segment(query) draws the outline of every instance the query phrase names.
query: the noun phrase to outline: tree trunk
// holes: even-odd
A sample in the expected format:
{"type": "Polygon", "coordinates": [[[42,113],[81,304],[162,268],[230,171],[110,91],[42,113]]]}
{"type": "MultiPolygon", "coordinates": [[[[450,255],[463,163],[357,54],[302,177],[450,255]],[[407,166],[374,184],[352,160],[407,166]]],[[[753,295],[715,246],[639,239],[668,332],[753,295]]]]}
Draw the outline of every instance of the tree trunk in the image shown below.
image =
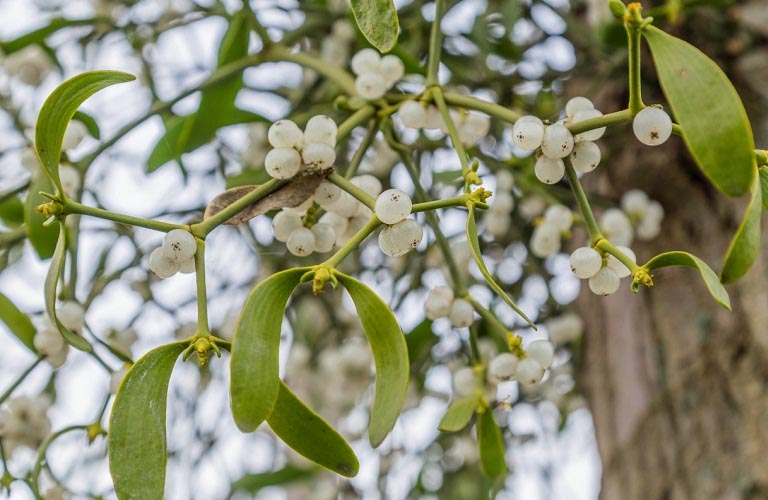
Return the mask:
{"type": "MultiPolygon", "coordinates": [[[[728,287],[734,312],[724,310],[710,297],[697,272],[686,268],[662,269],[654,275],[655,287],[632,294],[625,279],[620,292],[607,298],[592,295],[585,285],[578,304],[586,325],[579,381],[587,397],[593,416],[603,468],[601,499],[606,500],[694,500],[768,499],[768,238],[763,238],[762,251],[757,263],[741,281],[728,287]]],[[[597,174],[584,177],[589,190],[617,200],[622,192],[638,187],[663,204],[666,212],[661,236],[652,242],[633,244],[640,262],[669,249],[691,251],[717,270],[742,215],[746,200],[731,200],[713,190],[692,164],[681,140],[675,137],[660,148],[643,147],[633,139],[628,126],[617,145],[614,141],[597,174]]],[[[765,98],[749,91],[736,70],[730,73],[749,108],[759,148],[768,146],[763,124],[767,115],[765,98]]],[[[707,33],[687,27],[692,32],[678,36],[690,39],[691,33],[701,33],[694,43],[710,55],[716,42],[702,46],[707,33]]],[[[610,95],[608,89],[602,97],[602,102],[621,102],[626,96],[610,95]]],[[[730,53],[726,66],[737,68],[740,57],[730,53]]],[[[646,98],[646,103],[661,102],[660,95],[646,98]]],[[[722,55],[724,44],[718,44],[713,52],[722,55]]],[[[654,71],[648,63],[646,74],[654,71]]]]}

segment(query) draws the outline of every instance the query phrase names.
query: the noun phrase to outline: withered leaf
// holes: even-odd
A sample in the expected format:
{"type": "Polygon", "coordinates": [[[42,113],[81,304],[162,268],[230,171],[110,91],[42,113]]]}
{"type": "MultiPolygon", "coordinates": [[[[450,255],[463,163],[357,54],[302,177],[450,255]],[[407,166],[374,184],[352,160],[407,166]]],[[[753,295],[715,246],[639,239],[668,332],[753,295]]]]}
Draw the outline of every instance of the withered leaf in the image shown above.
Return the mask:
{"type": "MultiPolygon", "coordinates": [[[[329,168],[321,171],[314,170],[300,173],[266,196],[258,200],[243,210],[229,218],[224,224],[231,225],[238,225],[267,212],[285,207],[294,207],[298,206],[311,197],[322,180],[332,173],[333,169],[329,168]]],[[[255,185],[247,185],[232,188],[227,190],[213,199],[207,207],[204,214],[204,220],[209,219],[259,186],[255,185]]]]}

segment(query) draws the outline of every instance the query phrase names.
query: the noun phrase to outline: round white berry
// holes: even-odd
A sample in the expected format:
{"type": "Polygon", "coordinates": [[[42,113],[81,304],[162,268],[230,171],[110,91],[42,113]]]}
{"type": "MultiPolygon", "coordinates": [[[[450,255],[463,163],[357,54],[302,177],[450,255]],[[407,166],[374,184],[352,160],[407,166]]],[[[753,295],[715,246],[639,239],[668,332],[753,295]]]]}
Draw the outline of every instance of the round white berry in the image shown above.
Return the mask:
{"type": "Polygon", "coordinates": [[[575,276],[581,279],[587,279],[592,277],[601,269],[603,261],[602,257],[598,251],[590,247],[580,247],[573,252],[570,257],[570,266],[572,271],[575,276]]]}
{"type": "Polygon", "coordinates": [[[426,117],[426,110],[418,101],[408,100],[401,104],[398,110],[398,115],[404,126],[418,129],[425,127],[426,117]]]}
{"type": "Polygon", "coordinates": [[[566,104],[565,109],[567,117],[573,117],[576,112],[584,110],[594,109],[594,105],[591,100],[585,97],[581,96],[571,98],[566,104]]]}
{"type": "Polygon", "coordinates": [[[453,382],[454,390],[457,396],[462,397],[468,397],[474,395],[478,387],[477,377],[473,368],[466,367],[458,370],[454,373],[453,382]]]}
{"type": "Polygon", "coordinates": [[[545,369],[551,367],[554,357],[554,348],[551,342],[544,340],[536,340],[531,343],[525,348],[529,358],[534,360],[545,369]]]}
{"type": "Polygon", "coordinates": [[[405,70],[403,62],[399,57],[390,54],[382,57],[379,65],[378,72],[384,77],[388,87],[390,87],[400,80],[404,76],[405,70]]]}
{"type": "Polygon", "coordinates": [[[539,383],[543,378],[545,370],[536,360],[529,358],[525,358],[518,363],[516,370],[516,377],[519,382],[524,385],[534,385],[539,383]]]}
{"type": "Polygon", "coordinates": [[[185,274],[191,274],[196,271],[195,262],[195,257],[193,256],[179,262],[178,265],[178,272],[185,274]]]}
{"type": "Polygon", "coordinates": [[[314,233],[309,229],[304,227],[300,227],[291,232],[286,242],[287,249],[294,255],[302,257],[309,255],[315,251],[316,243],[316,239],[314,233]]]}
{"type": "Polygon", "coordinates": [[[633,238],[633,231],[631,222],[624,212],[619,209],[612,208],[605,211],[600,222],[600,226],[607,239],[616,245],[629,246],[633,238]]]}
{"type": "Polygon", "coordinates": [[[383,253],[392,257],[398,257],[405,254],[419,245],[423,237],[423,229],[415,219],[405,219],[395,224],[386,227],[379,233],[378,244],[383,253]]]}
{"type": "Polygon", "coordinates": [[[553,204],[547,208],[544,214],[544,221],[558,228],[562,232],[570,230],[573,223],[573,213],[569,208],[561,204],[553,204]]]}
{"type": "Polygon", "coordinates": [[[507,191],[502,191],[494,194],[492,200],[491,209],[499,213],[509,213],[514,207],[515,200],[511,192],[507,191]]]}
{"type": "Polygon", "coordinates": [[[336,239],[336,233],[334,229],[331,225],[323,223],[318,223],[311,227],[311,230],[315,237],[315,251],[322,253],[328,252],[334,247],[336,239]]]}
{"type": "Polygon", "coordinates": [[[342,194],[342,190],[336,185],[326,180],[322,180],[315,192],[314,199],[318,204],[321,207],[327,210],[334,203],[338,201],[342,194]]]}
{"type": "Polygon", "coordinates": [[[57,307],[57,316],[60,322],[67,328],[75,332],[80,333],[85,325],[84,316],[85,313],[83,307],[78,303],[74,301],[64,301],[57,307]]]}
{"type": "Polygon", "coordinates": [[[452,326],[459,328],[468,327],[474,322],[474,308],[470,302],[464,299],[458,298],[452,302],[449,317],[452,326]]]}
{"type": "Polygon", "coordinates": [[[429,106],[426,110],[425,117],[425,121],[424,128],[430,130],[442,129],[445,125],[443,117],[440,111],[437,107],[433,106],[429,106]]]}
{"type": "Polygon", "coordinates": [[[306,123],[304,134],[304,143],[320,143],[332,146],[336,146],[337,130],[337,126],[333,119],[325,115],[315,115],[306,123]]]}
{"type": "Polygon", "coordinates": [[[287,179],[292,177],[298,173],[301,167],[301,157],[297,151],[291,147],[279,147],[269,151],[266,156],[265,161],[265,171],[272,177],[278,179],[287,179]]]}
{"type": "Polygon", "coordinates": [[[545,128],[543,122],[537,117],[530,115],[517,119],[512,130],[512,137],[513,141],[518,148],[527,151],[533,151],[537,149],[541,146],[545,128]]]}
{"type": "Polygon", "coordinates": [[[425,314],[428,319],[433,320],[443,317],[447,317],[450,313],[452,304],[454,298],[454,294],[451,288],[445,286],[441,286],[430,290],[425,303],[425,314]]]}
{"type": "Polygon", "coordinates": [[[341,234],[342,235],[347,231],[349,224],[349,219],[335,212],[331,212],[329,211],[321,216],[318,222],[331,226],[338,238],[341,234]]]}
{"type": "Polygon", "coordinates": [[[352,70],[356,75],[360,75],[368,73],[378,72],[381,62],[381,57],[378,52],[370,48],[365,48],[356,53],[351,60],[351,66],[352,70]]]}
{"type": "MultiPolygon", "coordinates": [[[[607,261],[606,266],[611,269],[616,273],[619,278],[623,278],[627,277],[631,274],[629,269],[615,257],[613,255],[609,255],[607,261]]],[[[617,249],[626,255],[632,262],[636,263],[636,256],[634,252],[628,247],[624,246],[617,246],[617,249]]]]}
{"type": "Polygon", "coordinates": [[[494,357],[489,364],[489,378],[491,381],[496,383],[509,380],[515,376],[519,361],[517,357],[511,353],[505,352],[494,357]]]}
{"type": "MultiPolygon", "coordinates": [[[[596,109],[589,109],[585,110],[581,110],[576,112],[571,119],[571,123],[575,124],[586,120],[603,116],[603,113],[596,109]]],[[[577,134],[574,139],[576,142],[589,141],[595,141],[601,138],[604,134],[606,130],[605,126],[600,128],[577,134]]]]}
{"type": "Polygon", "coordinates": [[[162,249],[165,256],[170,259],[180,262],[196,254],[196,241],[193,235],[187,231],[180,229],[174,229],[167,233],[163,240],[162,249]]]}
{"type": "Polygon", "coordinates": [[[412,206],[412,202],[409,196],[403,191],[396,189],[390,189],[381,193],[377,198],[375,204],[375,212],[380,221],[386,224],[394,224],[406,218],[410,214],[412,206]]]}
{"type": "Polygon", "coordinates": [[[559,159],[551,159],[542,155],[536,161],[534,170],[537,179],[546,184],[554,184],[560,181],[563,177],[565,173],[565,166],[563,160],[559,159]]]}
{"type": "Polygon", "coordinates": [[[68,150],[76,148],[80,144],[87,134],[87,128],[80,120],[73,120],[69,122],[64,134],[62,144],[62,150],[68,150]]]}
{"type": "Polygon", "coordinates": [[[158,247],[149,255],[149,264],[150,270],[156,274],[159,277],[163,279],[173,276],[178,270],[178,261],[166,257],[162,247],[158,247]]]}
{"type": "Polygon", "coordinates": [[[359,201],[347,192],[342,192],[338,200],[330,204],[327,208],[327,210],[334,212],[343,217],[353,217],[361,204],[359,201]]]}
{"type": "Polygon", "coordinates": [[[545,323],[550,339],[555,343],[560,344],[577,340],[581,335],[583,331],[583,321],[576,313],[566,313],[557,317],[548,319],[545,323]]]}
{"type": "Polygon", "coordinates": [[[659,202],[655,200],[651,200],[646,208],[645,219],[649,219],[657,223],[659,223],[663,220],[664,216],[664,211],[663,207],[659,202]]]}
{"type": "Polygon", "coordinates": [[[531,238],[530,247],[531,251],[536,257],[543,258],[553,255],[560,251],[561,245],[561,231],[553,225],[545,222],[537,226],[534,230],[531,238]]]}
{"type": "Polygon", "coordinates": [[[570,157],[573,166],[578,172],[585,173],[593,171],[599,164],[601,160],[601,152],[600,148],[595,142],[587,141],[582,141],[576,143],[570,157]]]}
{"type": "Polygon", "coordinates": [[[633,131],[638,140],[644,144],[651,146],[657,146],[666,142],[672,132],[672,121],[668,114],[663,110],[657,107],[646,107],[636,114],[633,121],[633,131]]]}
{"type": "Polygon", "coordinates": [[[589,279],[589,287],[591,291],[597,295],[609,295],[615,293],[618,289],[620,285],[620,279],[614,270],[608,267],[604,267],[589,279]]]}
{"type": "Polygon", "coordinates": [[[385,79],[379,73],[364,73],[357,77],[355,81],[355,87],[358,94],[364,99],[369,100],[373,100],[381,98],[386,93],[387,87],[385,79]]]}
{"type": "Polygon", "coordinates": [[[303,133],[299,127],[292,120],[279,120],[271,125],[267,133],[267,139],[270,145],[274,148],[292,148],[299,147],[303,140],[303,133]]]}
{"type": "Polygon", "coordinates": [[[621,199],[621,206],[624,211],[631,216],[640,218],[642,219],[645,215],[649,205],[650,201],[647,194],[644,191],[637,189],[636,189],[625,192],[621,199]]]}
{"type": "Polygon", "coordinates": [[[323,143],[313,142],[304,145],[301,156],[302,160],[307,167],[317,169],[326,169],[332,167],[336,157],[335,150],[333,146],[323,143]]]}
{"type": "Polygon", "coordinates": [[[646,241],[651,240],[655,238],[660,234],[661,230],[661,225],[658,221],[646,217],[637,225],[636,230],[636,234],[638,239],[646,241]]]}
{"type": "Polygon", "coordinates": [[[272,222],[273,232],[276,240],[282,242],[286,242],[293,231],[303,226],[302,218],[298,214],[282,210],[275,215],[272,222]]]}
{"type": "Polygon", "coordinates": [[[382,191],[382,184],[375,176],[366,174],[354,177],[349,181],[354,185],[365,191],[369,195],[377,198],[382,191]]]}
{"type": "Polygon", "coordinates": [[[559,123],[556,123],[545,128],[542,141],[541,148],[543,155],[551,159],[559,159],[568,156],[571,152],[574,146],[574,140],[573,136],[565,126],[559,123]]]}

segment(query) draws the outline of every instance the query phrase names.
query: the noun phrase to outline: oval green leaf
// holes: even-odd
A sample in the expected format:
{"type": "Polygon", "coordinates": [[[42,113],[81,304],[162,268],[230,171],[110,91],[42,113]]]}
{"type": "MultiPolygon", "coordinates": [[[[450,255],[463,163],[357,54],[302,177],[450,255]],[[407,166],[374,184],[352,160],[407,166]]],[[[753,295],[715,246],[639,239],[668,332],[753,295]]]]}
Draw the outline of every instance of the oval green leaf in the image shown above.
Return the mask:
{"type": "Polygon", "coordinates": [[[745,274],[753,264],[760,250],[762,205],[762,194],[759,177],[755,176],[751,190],[751,198],[743,219],[740,224],[730,244],[723,263],[720,279],[722,283],[729,284],[735,282],[745,274]]]}
{"type": "Polygon", "coordinates": [[[373,447],[379,446],[394,426],[405,400],[409,378],[409,365],[408,350],[403,333],[392,310],[366,285],[354,278],[337,272],[336,275],[351,297],[354,303],[373,354],[376,371],[375,389],[369,428],[369,438],[373,447]]]}
{"type": "Polygon", "coordinates": [[[296,482],[305,480],[316,475],[322,469],[315,467],[310,468],[288,465],[278,470],[249,474],[243,476],[232,484],[232,491],[246,491],[253,494],[257,493],[263,489],[274,486],[280,486],[296,482]]]}
{"type": "Polygon", "coordinates": [[[279,393],[273,409],[267,420],[270,427],[278,437],[294,450],[306,458],[334,472],[347,477],[354,477],[359,469],[358,459],[349,445],[343,437],[318,415],[306,406],[301,401],[284,383],[280,382],[279,387],[279,393]]]}
{"type": "Polygon", "coordinates": [[[683,138],[693,158],[704,173],[719,190],[731,196],[743,195],[751,187],[756,165],[754,154],[754,139],[752,129],[743,104],[733,85],[717,64],[694,46],[649,25],[642,33],[649,45],[663,91],[677,121],[684,131],[683,138]]]}
{"type": "Polygon", "coordinates": [[[64,326],[58,319],[55,307],[56,303],[58,282],[63,273],[67,247],[67,232],[66,225],[63,219],[58,222],[59,228],[59,236],[44,283],[45,304],[47,313],[52,323],[56,325],[63,338],[72,346],[82,351],[91,352],[93,349],[90,343],[81,336],[64,326]]]}
{"type": "Polygon", "coordinates": [[[697,269],[700,273],[703,280],[712,297],[720,304],[727,309],[731,309],[729,297],[727,292],[723,286],[715,272],[703,261],[697,257],[686,252],[676,251],[659,254],[642,266],[649,272],[665,267],[682,266],[697,269]]]}
{"type": "Polygon", "coordinates": [[[468,214],[466,232],[471,254],[481,273],[490,287],[522,318],[535,330],[537,330],[536,326],[511,299],[507,294],[495,280],[486,266],[483,260],[478,238],[475,216],[475,208],[473,204],[468,205],[468,214]]]}
{"type": "Polygon", "coordinates": [[[461,430],[466,427],[469,423],[476,410],[479,400],[479,396],[471,396],[458,399],[451,403],[438,426],[438,429],[444,432],[456,432],[461,430]]]}
{"type": "Polygon", "coordinates": [[[116,494],[120,500],[163,500],[167,457],[166,420],[167,393],[171,374],[178,357],[190,343],[178,342],[153,349],[135,363],[125,376],[116,395],[110,418],[108,441],[108,458],[116,494]]]}
{"type": "Polygon", "coordinates": [[[478,415],[477,424],[477,436],[482,468],[485,474],[490,477],[497,477],[506,472],[507,468],[504,456],[504,443],[501,431],[494,419],[492,411],[489,409],[478,415]]]}
{"type": "Polygon", "coordinates": [[[15,337],[34,353],[38,353],[34,345],[33,340],[36,333],[36,330],[29,317],[16,307],[16,305],[4,294],[0,293],[0,319],[15,337]]]}
{"type": "Polygon", "coordinates": [[[358,27],[367,40],[381,52],[388,52],[393,48],[397,41],[399,30],[399,23],[397,11],[393,0],[350,0],[351,7],[358,27]]]}
{"type": "Polygon", "coordinates": [[[27,197],[24,203],[24,215],[25,227],[28,239],[33,248],[40,258],[44,260],[50,258],[53,254],[58,238],[58,232],[55,225],[45,226],[42,224],[47,220],[44,216],[35,210],[35,207],[41,204],[49,202],[50,200],[40,195],[41,191],[49,193],[53,191],[53,185],[49,178],[41,173],[34,177],[30,185],[27,197]]]}
{"type": "Polygon", "coordinates": [[[61,193],[63,191],[59,177],[58,168],[63,137],[67,126],[72,117],[82,103],[93,94],[111,85],[135,80],[134,76],[126,73],[114,71],[89,71],[75,76],[65,81],[56,88],[44,102],[37,120],[35,132],[35,147],[43,168],[61,193]]]}
{"type": "Polygon", "coordinates": [[[277,399],[280,385],[279,372],[279,349],[281,329],[284,312],[288,299],[298,284],[301,277],[308,269],[298,268],[279,272],[258,284],[249,295],[241,312],[232,344],[230,366],[231,380],[230,389],[233,417],[238,427],[244,432],[252,432],[271,414],[277,399]]]}

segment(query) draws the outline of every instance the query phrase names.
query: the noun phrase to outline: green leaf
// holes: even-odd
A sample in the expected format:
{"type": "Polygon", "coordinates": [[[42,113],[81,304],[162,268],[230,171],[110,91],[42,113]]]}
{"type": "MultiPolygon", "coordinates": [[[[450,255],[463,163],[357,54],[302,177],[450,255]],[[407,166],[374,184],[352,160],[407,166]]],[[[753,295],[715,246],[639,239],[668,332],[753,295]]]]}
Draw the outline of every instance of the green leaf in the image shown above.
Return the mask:
{"type": "Polygon", "coordinates": [[[495,280],[486,266],[483,260],[478,238],[475,216],[475,207],[471,203],[468,208],[467,228],[466,233],[471,253],[481,273],[484,277],[489,285],[494,291],[498,295],[521,317],[535,330],[538,328],[535,325],[510,298],[507,294],[495,280]]]}
{"type": "Polygon", "coordinates": [[[116,395],[110,418],[108,444],[109,465],[117,496],[121,499],[163,500],[167,457],[166,424],[167,393],[171,374],[178,357],[189,344],[185,341],[161,346],[150,351],[135,363],[125,376],[116,395]]]}
{"type": "Polygon", "coordinates": [[[6,56],[18,51],[30,45],[35,44],[43,45],[47,37],[64,28],[76,26],[93,26],[93,19],[79,19],[75,20],[60,18],[53,18],[47,25],[6,42],[0,42],[0,47],[6,56]]]}
{"type": "Polygon", "coordinates": [[[703,261],[697,257],[686,252],[676,251],[659,254],[642,266],[649,272],[665,267],[682,266],[697,269],[700,273],[707,288],[714,299],[725,308],[731,310],[729,297],[726,291],[715,272],[703,261]]]}
{"type": "Polygon", "coordinates": [[[258,284],[249,295],[241,312],[232,345],[230,368],[231,378],[230,392],[233,417],[238,427],[244,432],[254,431],[272,412],[277,399],[280,385],[279,372],[279,349],[282,321],[287,302],[307,268],[297,268],[283,271],[275,274],[258,284]]]}
{"type": "Polygon", "coordinates": [[[38,353],[34,345],[33,340],[36,333],[36,330],[28,316],[18,309],[12,301],[0,292],[0,319],[7,327],[15,337],[34,353],[38,353]]]}
{"type": "Polygon", "coordinates": [[[18,197],[14,196],[0,203],[0,218],[7,227],[11,228],[15,228],[21,225],[24,221],[24,215],[25,209],[24,204],[18,197]]]}
{"type": "Polygon", "coordinates": [[[468,425],[477,408],[479,400],[479,396],[471,396],[455,400],[451,403],[438,426],[438,429],[444,432],[458,432],[468,425]]]}
{"type": "Polygon", "coordinates": [[[53,191],[53,183],[44,175],[38,174],[31,182],[26,200],[24,206],[24,217],[26,232],[30,243],[40,258],[44,260],[50,258],[53,254],[58,237],[58,231],[55,225],[47,226],[42,225],[47,220],[42,214],[35,211],[35,207],[41,204],[49,202],[50,200],[40,195],[39,191],[49,192],[53,191]]]}
{"type": "Polygon", "coordinates": [[[768,167],[762,165],[759,169],[759,174],[761,189],[761,195],[763,207],[768,211],[768,167]]]}
{"type": "Polygon", "coordinates": [[[369,428],[369,438],[373,447],[379,446],[394,426],[405,400],[409,378],[409,359],[405,338],[394,314],[388,306],[366,285],[354,278],[337,272],[336,275],[351,297],[354,303],[373,354],[376,370],[375,389],[369,428]]]}
{"type": "Polygon", "coordinates": [[[235,491],[246,491],[250,493],[256,493],[265,488],[275,486],[282,486],[294,482],[304,480],[316,475],[321,468],[305,468],[288,465],[279,470],[245,475],[233,483],[232,488],[235,491]]]}
{"type": "Polygon", "coordinates": [[[683,138],[691,154],[703,172],[718,189],[731,196],[743,195],[751,186],[756,166],[754,155],[754,139],[750,123],[741,100],[733,85],[717,64],[692,45],[649,25],[642,32],[650,47],[662,89],[677,121],[684,131],[683,138]]]}
{"type": "Polygon", "coordinates": [[[306,458],[332,471],[347,477],[352,477],[356,475],[359,469],[358,459],[345,439],[318,415],[302,403],[283,382],[279,383],[279,394],[273,409],[267,420],[268,424],[278,437],[294,450],[306,458]]]}
{"type": "Polygon", "coordinates": [[[477,436],[482,468],[485,474],[490,477],[497,477],[506,472],[507,468],[504,456],[504,443],[500,429],[494,420],[492,411],[489,409],[478,415],[477,424],[477,436]]]}
{"type": "Polygon", "coordinates": [[[726,284],[733,283],[743,276],[753,264],[759,252],[761,235],[762,195],[760,179],[756,176],[751,189],[751,198],[743,219],[738,228],[730,244],[724,260],[720,280],[726,284]]]}
{"type": "Polygon", "coordinates": [[[404,336],[407,346],[409,359],[412,365],[428,357],[431,351],[432,347],[436,344],[439,339],[432,331],[432,320],[425,319],[404,336]]]}
{"type": "Polygon", "coordinates": [[[73,116],[71,120],[77,120],[84,124],[89,135],[98,140],[101,138],[100,129],[97,122],[92,116],[81,111],[76,111],[73,116]]]}
{"type": "Polygon", "coordinates": [[[396,8],[393,0],[350,0],[350,2],[357,25],[367,40],[381,52],[388,52],[393,48],[397,41],[399,30],[399,22],[396,8]]]}
{"type": "Polygon", "coordinates": [[[44,286],[45,303],[46,311],[52,323],[57,326],[59,331],[67,342],[74,347],[82,351],[91,352],[93,349],[90,343],[81,336],[64,326],[58,319],[55,307],[56,303],[58,282],[63,272],[66,255],[67,245],[67,231],[65,222],[63,219],[58,222],[59,230],[59,237],[51,260],[49,269],[45,279],[44,286]]]}
{"type": "Polygon", "coordinates": [[[35,134],[35,146],[42,166],[57,188],[62,192],[58,169],[63,136],[70,120],[78,108],[85,100],[98,91],[115,84],[135,80],[134,76],[126,73],[114,71],[89,71],[75,76],[60,84],[49,96],[44,103],[37,119],[35,134]]]}

